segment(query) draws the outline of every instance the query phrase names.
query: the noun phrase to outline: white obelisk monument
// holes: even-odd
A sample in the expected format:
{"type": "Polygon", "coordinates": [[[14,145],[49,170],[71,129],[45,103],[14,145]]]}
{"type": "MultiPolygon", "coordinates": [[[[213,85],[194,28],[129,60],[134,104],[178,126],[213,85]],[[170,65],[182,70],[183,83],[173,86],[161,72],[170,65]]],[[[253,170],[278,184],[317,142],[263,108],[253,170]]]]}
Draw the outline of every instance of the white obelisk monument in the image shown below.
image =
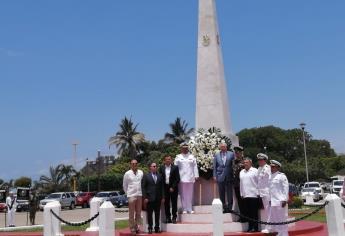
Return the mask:
{"type": "Polygon", "coordinates": [[[226,81],[225,80],[221,44],[218,27],[215,0],[199,0],[198,40],[197,57],[197,77],[196,100],[196,130],[203,128],[206,130],[212,127],[220,128],[222,133],[230,138],[233,145],[238,145],[238,137],[233,134],[231,123],[226,81]]]}

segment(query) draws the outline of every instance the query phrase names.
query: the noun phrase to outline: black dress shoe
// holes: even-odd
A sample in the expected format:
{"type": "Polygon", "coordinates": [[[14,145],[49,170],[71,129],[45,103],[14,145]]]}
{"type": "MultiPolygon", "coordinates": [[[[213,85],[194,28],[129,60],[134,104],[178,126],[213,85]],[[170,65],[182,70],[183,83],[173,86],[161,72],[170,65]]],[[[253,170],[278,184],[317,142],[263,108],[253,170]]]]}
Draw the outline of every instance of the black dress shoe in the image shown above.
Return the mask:
{"type": "Polygon", "coordinates": [[[152,234],[152,229],[149,229],[148,232],[148,234],[152,234]]]}
{"type": "Polygon", "coordinates": [[[172,221],[173,224],[176,224],[177,223],[176,218],[173,218],[172,221]]]}
{"type": "Polygon", "coordinates": [[[155,233],[161,233],[160,229],[158,228],[156,228],[155,231],[155,233]]]}
{"type": "Polygon", "coordinates": [[[166,221],[166,223],[172,223],[172,221],[169,217],[166,221]]]}

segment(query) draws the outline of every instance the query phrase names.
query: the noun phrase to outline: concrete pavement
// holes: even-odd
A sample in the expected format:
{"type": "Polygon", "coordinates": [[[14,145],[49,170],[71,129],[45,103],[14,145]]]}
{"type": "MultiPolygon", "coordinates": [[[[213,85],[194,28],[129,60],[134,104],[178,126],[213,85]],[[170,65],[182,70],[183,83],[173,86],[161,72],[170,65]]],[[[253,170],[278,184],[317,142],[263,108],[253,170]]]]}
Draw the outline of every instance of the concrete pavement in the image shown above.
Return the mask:
{"type": "MultiPolygon", "coordinates": [[[[61,217],[65,220],[72,222],[78,222],[83,221],[89,219],[90,215],[90,208],[77,208],[73,210],[65,209],[64,208],[61,212],[61,217]]],[[[16,212],[16,226],[25,226],[30,225],[29,220],[29,213],[27,212],[16,212]]],[[[37,210],[35,223],[39,225],[44,223],[43,222],[43,212],[37,210]]],[[[1,212],[0,213],[0,228],[6,227],[5,226],[5,213],[1,212]]],[[[124,218],[128,217],[128,212],[123,213],[115,212],[115,219],[120,218],[124,218]]],[[[128,208],[116,208],[116,210],[128,210],[128,208]]]]}

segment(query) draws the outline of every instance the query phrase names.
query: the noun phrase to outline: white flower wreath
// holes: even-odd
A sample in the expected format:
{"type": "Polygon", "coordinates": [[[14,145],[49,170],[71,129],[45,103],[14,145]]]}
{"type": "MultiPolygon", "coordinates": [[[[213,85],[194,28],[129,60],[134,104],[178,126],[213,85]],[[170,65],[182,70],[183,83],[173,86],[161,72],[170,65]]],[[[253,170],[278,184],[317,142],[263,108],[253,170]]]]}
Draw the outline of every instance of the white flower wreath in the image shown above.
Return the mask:
{"type": "MultiPolygon", "coordinates": [[[[229,138],[221,134],[220,129],[214,127],[206,131],[203,129],[199,129],[194,137],[191,138],[188,144],[191,152],[196,158],[199,170],[206,173],[210,173],[213,168],[213,158],[215,153],[219,151],[219,144],[222,142],[226,142],[229,148],[231,146],[231,142],[229,138]]],[[[201,172],[201,176],[203,176],[201,172]]]]}

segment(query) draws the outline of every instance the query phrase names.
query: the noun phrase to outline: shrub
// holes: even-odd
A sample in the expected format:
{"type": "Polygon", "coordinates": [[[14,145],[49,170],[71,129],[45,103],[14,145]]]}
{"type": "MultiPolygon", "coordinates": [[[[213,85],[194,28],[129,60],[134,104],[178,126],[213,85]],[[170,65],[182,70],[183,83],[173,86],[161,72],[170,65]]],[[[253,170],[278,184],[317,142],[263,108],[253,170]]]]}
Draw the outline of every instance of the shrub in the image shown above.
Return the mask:
{"type": "Polygon", "coordinates": [[[303,204],[303,202],[302,198],[298,197],[299,196],[294,196],[292,199],[291,203],[289,204],[289,208],[301,208],[303,204]]]}

